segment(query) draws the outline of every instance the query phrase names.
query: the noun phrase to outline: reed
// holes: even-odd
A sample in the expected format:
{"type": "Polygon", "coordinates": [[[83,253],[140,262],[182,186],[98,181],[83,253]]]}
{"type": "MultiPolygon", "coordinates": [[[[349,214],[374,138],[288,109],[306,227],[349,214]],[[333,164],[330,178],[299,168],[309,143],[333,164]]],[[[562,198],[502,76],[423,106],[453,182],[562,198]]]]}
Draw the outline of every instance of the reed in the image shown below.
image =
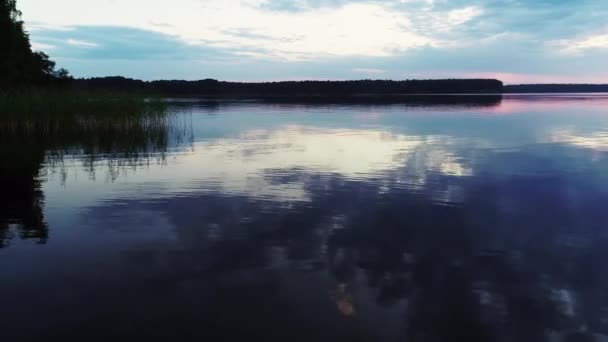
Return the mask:
{"type": "Polygon", "coordinates": [[[20,89],[20,90],[0,92],[0,141],[5,158],[13,159],[21,157],[46,155],[48,159],[55,160],[65,155],[78,155],[86,159],[95,160],[109,155],[120,158],[136,158],[165,152],[171,136],[180,132],[172,126],[171,116],[164,103],[159,98],[149,98],[133,93],[120,93],[73,91],[66,89],[20,89]]]}
{"type": "Polygon", "coordinates": [[[89,91],[66,89],[30,88],[26,89],[20,89],[0,91],[0,119],[55,119],[91,116],[107,118],[119,118],[163,115],[167,108],[159,98],[149,98],[137,93],[104,92],[98,91],[89,91]]]}

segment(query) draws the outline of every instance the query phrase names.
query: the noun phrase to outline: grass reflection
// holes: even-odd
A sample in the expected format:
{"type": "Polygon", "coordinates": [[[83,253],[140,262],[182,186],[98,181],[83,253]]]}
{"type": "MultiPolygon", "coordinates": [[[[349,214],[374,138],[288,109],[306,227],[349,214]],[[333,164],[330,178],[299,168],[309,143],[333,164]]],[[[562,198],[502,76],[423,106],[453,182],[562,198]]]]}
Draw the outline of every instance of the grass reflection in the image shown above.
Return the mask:
{"type": "Polygon", "coordinates": [[[133,99],[90,99],[99,102],[92,106],[80,107],[82,99],[71,100],[66,97],[59,97],[48,102],[48,112],[43,112],[44,101],[50,99],[49,94],[39,94],[40,98],[33,96],[30,103],[21,97],[9,98],[5,95],[0,95],[0,106],[4,109],[11,107],[16,111],[2,112],[0,119],[0,187],[4,190],[0,199],[0,247],[6,246],[13,237],[18,236],[24,239],[33,239],[40,244],[48,240],[48,229],[44,217],[44,195],[40,187],[47,171],[46,166],[52,170],[62,166],[66,157],[82,159],[87,170],[94,172],[94,162],[108,157],[118,162],[107,164],[112,168],[111,173],[118,173],[117,168],[148,162],[150,157],[163,159],[173,132],[179,138],[184,131],[172,124],[171,116],[164,106],[151,102],[146,102],[133,99]],[[89,111],[80,113],[80,109],[89,111]]]}

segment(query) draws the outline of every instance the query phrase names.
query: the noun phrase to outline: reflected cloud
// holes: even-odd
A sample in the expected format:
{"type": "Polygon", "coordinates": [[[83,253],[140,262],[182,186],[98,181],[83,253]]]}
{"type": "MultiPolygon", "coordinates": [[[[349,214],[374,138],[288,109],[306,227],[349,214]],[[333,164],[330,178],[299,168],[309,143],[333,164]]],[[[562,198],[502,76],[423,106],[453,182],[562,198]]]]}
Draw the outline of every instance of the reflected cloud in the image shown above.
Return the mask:
{"type": "MultiPolygon", "coordinates": [[[[82,158],[64,158],[58,173],[50,163],[48,173],[50,181],[58,177],[66,188],[46,189],[50,193],[70,191],[74,195],[66,205],[86,206],[96,202],[141,195],[143,190],[149,199],[186,195],[194,193],[221,194],[227,196],[245,196],[258,200],[289,202],[310,202],[314,192],[320,189],[310,189],[312,179],[315,187],[329,186],[329,182],[338,177],[347,181],[368,181],[381,185],[381,191],[387,193],[399,188],[405,188],[422,190],[434,175],[457,177],[473,176],[473,170],[469,162],[460,156],[458,149],[464,150],[470,141],[443,135],[410,135],[393,133],[379,129],[367,129],[325,128],[295,125],[286,125],[273,129],[253,129],[245,131],[234,137],[220,138],[195,142],[189,150],[175,154],[170,162],[148,165],[145,172],[138,172],[137,183],[147,185],[143,187],[131,183],[127,167],[123,172],[114,172],[106,180],[113,184],[99,184],[92,175],[103,173],[108,167],[108,161],[103,159],[83,164],[82,158]],[[80,179],[77,183],[66,178],[80,179]]],[[[439,192],[434,188],[432,197],[441,202],[459,202],[458,185],[447,186],[439,192]]]]}
{"type": "Polygon", "coordinates": [[[184,156],[182,162],[189,165],[188,170],[196,170],[199,179],[202,172],[206,185],[212,184],[226,193],[284,200],[309,200],[305,182],[310,175],[338,175],[350,180],[384,178],[393,171],[405,169],[408,175],[399,180],[406,184],[423,186],[429,173],[437,173],[453,176],[472,176],[472,169],[448,150],[455,142],[448,136],[410,136],[377,130],[335,129],[326,129],[298,126],[287,126],[276,130],[251,130],[236,138],[221,139],[197,144],[195,153],[184,156]]]}
{"type": "Polygon", "coordinates": [[[608,151],[608,132],[603,131],[601,132],[596,132],[585,135],[576,133],[568,129],[562,129],[556,131],[551,134],[551,142],[556,143],[562,143],[576,146],[603,152],[608,151]]]}

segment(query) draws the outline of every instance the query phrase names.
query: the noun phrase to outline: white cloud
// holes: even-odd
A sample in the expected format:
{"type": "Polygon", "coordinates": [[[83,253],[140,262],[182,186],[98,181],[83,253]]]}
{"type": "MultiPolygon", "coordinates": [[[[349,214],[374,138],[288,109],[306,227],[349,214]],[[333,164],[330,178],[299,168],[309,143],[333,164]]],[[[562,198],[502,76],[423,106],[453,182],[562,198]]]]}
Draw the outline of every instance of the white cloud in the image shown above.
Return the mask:
{"type": "Polygon", "coordinates": [[[450,24],[455,25],[461,25],[483,14],[483,10],[476,6],[470,6],[460,9],[453,10],[448,12],[447,16],[447,20],[450,24]]]}
{"type": "Polygon", "coordinates": [[[80,40],[74,39],[68,39],[67,42],[67,44],[74,46],[88,48],[94,48],[99,46],[97,43],[80,40]]]}
{"type": "Polygon", "coordinates": [[[566,52],[579,53],[585,50],[592,49],[608,49],[608,33],[606,34],[601,34],[589,36],[578,40],[567,40],[558,42],[558,44],[561,44],[566,52]]]}
{"type": "Polygon", "coordinates": [[[386,73],[386,70],[373,68],[354,68],[353,71],[357,73],[372,74],[382,74],[386,73]]]}
{"type": "Polygon", "coordinates": [[[32,49],[35,51],[48,51],[52,50],[56,48],[56,46],[49,44],[38,42],[32,41],[31,44],[32,49]]]}
{"type": "Polygon", "coordinates": [[[318,8],[303,12],[286,12],[266,11],[254,6],[257,2],[233,0],[210,0],[206,1],[180,0],[169,2],[134,0],[118,0],[108,3],[95,5],[74,0],[59,0],[47,6],[35,0],[22,0],[21,4],[26,22],[43,22],[47,25],[104,25],[136,27],[174,35],[190,43],[211,45],[221,47],[234,48],[289,60],[299,60],[311,57],[336,56],[387,56],[422,46],[439,46],[441,41],[416,31],[407,12],[393,11],[390,6],[378,3],[355,3],[333,8],[318,8]],[[233,32],[246,32],[239,36],[233,32]],[[131,13],[139,13],[135,18],[131,13]],[[256,35],[246,35],[252,31],[256,35]],[[160,22],[167,25],[153,24],[160,22]],[[62,10],[70,7],[70,11],[62,10]]]}

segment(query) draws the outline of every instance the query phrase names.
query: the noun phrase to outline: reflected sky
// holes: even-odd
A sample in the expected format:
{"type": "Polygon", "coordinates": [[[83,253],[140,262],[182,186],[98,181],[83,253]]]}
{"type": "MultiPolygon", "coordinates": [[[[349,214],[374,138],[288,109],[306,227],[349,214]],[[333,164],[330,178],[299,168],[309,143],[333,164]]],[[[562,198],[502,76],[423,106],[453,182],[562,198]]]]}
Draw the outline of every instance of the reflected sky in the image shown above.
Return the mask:
{"type": "MultiPolygon", "coordinates": [[[[528,97],[514,96],[495,106],[470,109],[458,106],[412,107],[397,105],[362,106],[334,105],[276,105],[229,103],[178,108],[177,127],[188,126],[187,138],[171,143],[169,157],[149,156],[125,163],[125,159],[111,155],[98,157],[94,162],[81,155],[67,156],[59,163],[47,163],[45,190],[47,197],[57,194],[59,206],[82,206],[109,199],[145,196],[153,198],[203,192],[225,195],[240,195],[278,201],[309,201],[311,197],[305,188],[305,176],[313,174],[320,177],[335,175],[349,179],[380,183],[387,182],[411,189],[423,187],[429,175],[438,174],[456,177],[464,177],[486,172],[484,160],[494,154],[524,150],[528,153],[541,153],[543,148],[553,145],[582,147],[594,151],[602,151],[607,147],[606,136],[608,127],[602,106],[608,104],[608,98],[596,95],[586,96],[567,95],[563,97],[528,97]],[[496,111],[505,115],[495,116],[496,111]]],[[[524,172],[533,165],[504,165],[513,169],[503,171],[513,173],[524,172]]]]}
{"type": "MultiPolygon", "coordinates": [[[[117,176],[112,177],[104,176],[103,188],[109,179],[120,188],[123,196],[131,196],[125,185],[137,187],[150,184],[149,190],[156,191],[155,185],[164,187],[156,196],[205,192],[226,195],[240,195],[276,201],[310,201],[310,195],[305,188],[306,177],[313,175],[324,177],[335,176],[364,181],[380,181],[384,178],[394,178],[389,174],[399,169],[408,170],[397,180],[405,186],[423,186],[428,172],[457,176],[469,176],[472,172],[470,166],[465,165],[450,151],[468,142],[456,140],[447,136],[412,136],[388,132],[378,129],[347,129],[304,126],[288,124],[274,128],[245,130],[232,137],[198,140],[185,151],[178,152],[166,164],[146,165],[145,169],[140,171],[135,167],[116,172],[109,161],[103,160],[96,164],[93,171],[109,169],[104,173],[117,176]]],[[[86,177],[91,170],[84,169],[79,159],[72,159],[63,164],[61,173],[50,173],[50,185],[59,185],[58,190],[48,187],[47,194],[51,197],[55,191],[73,191],[84,196],[75,198],[73,205],[80,205],[91,196],[99,197],[99,192],[84,191],[90,187],[97,187],[100,183],[96,177],[86,177]],[[64,178],[63,182],[52,182],[59,177],[64,178]]],[[[100,192],[116,193],[116,189],[108,188],[100,192]]],[[[140,196],[139,191],[132,196],[140,196]]]]}
{"type": "Polygon", "coordinates": [[[20,159],[7,151],[0,179],[13,187],[3,201],[13,206],[0,212],[3,246],[0,250],[0,298],[5,304],[0,311],[5,330],[15,338],[84,336],[86,331],[110,325],[116,329],[102,333],[103,337],[132,336],[262,337],[267,340],[396,340],[439,341],[451,338],[474,341],[522,341],[604,340],[608,334],[608,280],[603,262],[608,255],[608,216],[603,205],[608,199],[608,115],[604,96],[572,98],[505,97],[502,102],[480,106],[454,105],[336,105],[184,102],[173,104],[173,129],[161,132],[163,145],[126,155],[114,147],[87,150],[39,146],[28,150],[35,160],[20,159]],[[44,319],[28,331],[21,323],[34,312],[44,319]],[[25,230],[27,217],[31,226],[44,225],[44,239],[40,238],[41,229],[25,230]],[[54,314],[69,305],[69,312],[54,314]]]}

